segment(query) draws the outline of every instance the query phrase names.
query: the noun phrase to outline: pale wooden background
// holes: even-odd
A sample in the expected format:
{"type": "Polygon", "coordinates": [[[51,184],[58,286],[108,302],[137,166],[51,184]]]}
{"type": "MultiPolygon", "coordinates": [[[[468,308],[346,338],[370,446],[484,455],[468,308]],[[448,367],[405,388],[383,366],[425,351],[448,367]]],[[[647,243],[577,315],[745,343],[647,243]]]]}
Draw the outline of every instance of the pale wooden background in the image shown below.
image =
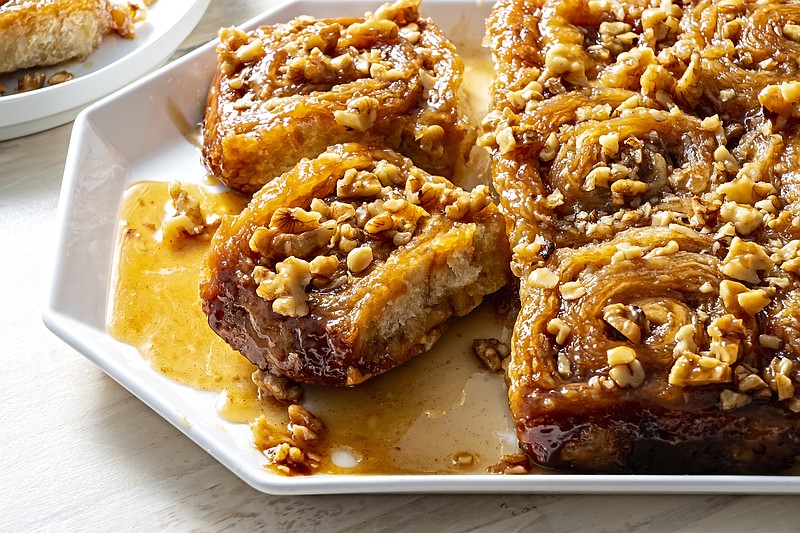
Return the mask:
{"type": "MultiPolygon", "coordinates": [[[[71,125],[66,125],[44,133],[0,143],[0,330],[1,361],[0,382],[0,531],[148,530],[215,531],[226,529],[285,531],[518,531],[711,531],[798,530],[797,496],[575,496],[533,495],[482,496],[374,495],[296,497],[271,497],[252,490],[183,435],[43,327],[40,316],[54,232],[54,218],[71,125]]],[[[243,22],[277,2],[273,0],[213,0],[207,14],[176,56],[212,38],[219,26],[243,22]]]]}

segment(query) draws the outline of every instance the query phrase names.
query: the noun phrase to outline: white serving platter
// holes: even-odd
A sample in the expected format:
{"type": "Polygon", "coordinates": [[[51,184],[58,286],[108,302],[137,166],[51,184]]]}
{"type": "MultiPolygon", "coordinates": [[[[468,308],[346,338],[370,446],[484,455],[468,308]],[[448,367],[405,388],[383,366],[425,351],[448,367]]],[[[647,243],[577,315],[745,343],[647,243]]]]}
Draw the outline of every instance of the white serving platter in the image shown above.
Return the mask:
{"type": "Polygon", "coordinates": [[[65,70],[76,76],[72,81],[19,94],[10,93],[0,97],[0,141],[15,138],[45,130],[72,121],[82,109],[101,98],[141,78],[166,61],[196,26],[211,0],[160,0],[149,6],[146,20],[136,26],[136,38],[126,39],[114,34],[106,35],[98,48],[84,60],[73,60],[51,67],[30,69],[9,74],[0,74],[0,80],[10,92],[16,91],[17,77],[25,72],[44,71],[48,77],[58,71],[65,70]]]}
{"type": "MultiPolygon", "coordinates": [[[[716,476],[584,475],[558,473],[506,476],[483,474],[459,475],[319,475],[304,477],[281,477],[263,467],[264,456],[252,447],[247,425],[226,423],[214,413],[215,394],[200,392],[172,382],[149,367],[133,348],[112,339],[104,329],[119,206],[126,186],[143,178],[197,182],[205,175],[197,148],[185,138],[178,115],[193,125],[202,119],[207,91],[215,64],[214,42],[200,49],[85,110],[76,120],[68,153],[58,213],[57,243],[44,318],[47,326],[250,485],[263,492],[275,494],[384,493],[515,493],[800,493],[800,476],[716,476]]],[[[433,17],[462,51],[478,51],[491,3],[468,0],[424,0],[423,15],[433,17]]],[[[259,24],[283,22],[301,14],[322,17],[353,15],[377,8],[378,2],[309,0],[289,2],[242,25],[246,30],[259,24]]]]}

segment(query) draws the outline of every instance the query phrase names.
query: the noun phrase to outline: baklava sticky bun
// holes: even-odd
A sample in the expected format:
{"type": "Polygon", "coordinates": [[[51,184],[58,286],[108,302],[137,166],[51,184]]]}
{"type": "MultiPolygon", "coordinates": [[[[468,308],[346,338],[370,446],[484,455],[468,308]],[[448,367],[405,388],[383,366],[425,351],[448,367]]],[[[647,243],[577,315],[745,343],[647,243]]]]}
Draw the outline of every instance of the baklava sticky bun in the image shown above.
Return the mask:
{"type": "Polygon", "coordinates": [[[797,78],[800,49],[800,2],[705,1],[499,0],[489,21],[487,42],[496,57],[493,103],[482,142],[492,150],[494,180],[509,227],[513,272],[519,277],[522,308],[515,329],[509,373],[511,409],[523,449],[537,462],[550,467],[612,472],[769,472],[789,467],[800,452],[800,254],[800,191],[800,83],[797,78]]]}
{"type": "Polygon", "coordinates": [[[209,95],[204,127],[204,160],[214,175],[228,186],[250,194],[291,167],[303,157],[315,157],[332,144],[377,138],[414,161],[419,168],[457,181],[476,135],[465,114],[462,87],[463,64],[453,46],[431,20],[419,17],[419,0],[401,0],[385,5],[362,18],[318,19],[303,16],[284,24],[264,26],[247,33],[234,28],[220,30],[219,65],[209,95]]]}
{"type": "Polygon", "coordinates": [[[259,380],[268,384],[279,379],[349,387],[390,369],[431,347],[444,332],[450,318],[465,315],[479,304],[484,296],[507,284],[509,256],[504,221],[484,185],[468,193],[442,177],[430,175],[394,151],[377,145],[351,144],[335,145],[313,160],[304,159],[292,169],[264,186],[238,218],[225,220],[215,236],[206,259],[201,295],[211,328],[261,369],[259,380]]]}

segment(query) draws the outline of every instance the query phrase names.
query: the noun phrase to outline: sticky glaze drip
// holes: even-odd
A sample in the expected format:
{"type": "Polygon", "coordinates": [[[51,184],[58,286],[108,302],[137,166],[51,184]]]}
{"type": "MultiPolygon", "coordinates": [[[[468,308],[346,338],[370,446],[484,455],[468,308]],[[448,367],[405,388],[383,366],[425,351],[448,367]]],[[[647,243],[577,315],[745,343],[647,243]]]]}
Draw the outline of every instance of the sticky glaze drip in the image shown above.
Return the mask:
{"type": "MultiPolygon", "coordinates": [[[[479,473],[498,461],[501,456],[517,449],[512,423],[507,416],[507,401],[502,376],[485,370],[471,351],[474,337],[510,338],[509,318],[495,313],[491,304],[485,304],[470,316],[456,321],[431,352],[417,357],[403,366],[351,390],[305,386],[303,405],[326,423],[328,430],[320,473],[388,474],[405,473],[479,473]],[[465,453],[474,457],[474,463],[457,467],[455,457],[465,453]]],[[[211,236],[209,232],[186,239],[178,245],[160,241],[160,224],[170,213],[168,183],[144,182],[132,186],[125,195],[119,230],[115,273],[107,328],[116,339],[134,345],[155,370],[178,382],[200,389],[218,392],[217,416],[234,423],[249,423],[262,414],[275,426],[286,425],[286,406],[260,399],[250,377],[255,367],[231,349],[210,330],[201,311],[197,289],[202,260],[211,236]]],[[[242,208],[246,199],[233,193],[211,194],[204,186],[184,185],[186,191],[200,200],[205,212],[234,213],[242,208]]]]}

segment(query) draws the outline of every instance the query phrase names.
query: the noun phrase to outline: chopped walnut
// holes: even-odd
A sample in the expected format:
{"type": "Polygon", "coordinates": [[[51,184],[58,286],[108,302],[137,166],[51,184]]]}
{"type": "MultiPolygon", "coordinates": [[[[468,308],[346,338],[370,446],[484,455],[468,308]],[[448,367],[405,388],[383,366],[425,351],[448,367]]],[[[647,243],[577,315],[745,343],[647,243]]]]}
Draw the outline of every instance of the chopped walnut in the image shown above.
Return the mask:
{"type": "Polygon", "coordinates": [[[740,280],[755,284],[759,283],[761,280],[759,273],[767,273],[773,268],[774,264],[762,246],[756,243],[743,241],[738,237],[734,237],[729,248],[728,253],[723,262],[722,270],[725,275],[740,280]]]}
{"type": "Polygon", "coordinates": [[[256,228],[249,242],[250,249],[266,258],[278,256],[289,257],[308,258],[321,250],[329,247],[336,232],[336,222],[332,220],[321,222],[321,214],[315,211],[307,211],[301,208],[291,208],[285,207],[277,209],[273,214],[268,227],[256,228]]]}
{"type": "Polygon", "coordinates": [[[674,254],[681,250],[677,242],[671,239],[665,246],[653,248],[651,251],[644,255],[644,259],[653,259],[651,258],[666,256],[674,254]]]}
{"type": "Polygon", "coordinates": [[[625,243],[619,243],[617,246],[617,251],[612,256],[611,261],[612,263],[641,258],[644,254],[643,247],[635,246],[625,243]]]}
{"type": "Polygon", "coordinates": [[[552,132],[546,140],[545,145],[539,154],[539,158],[543,161],[549,161],[553,160],[556,156],[558,152],[560,146],[560,142],[556,134],[557,133],[552,132]]]}
{"type": "Polygon", "coordinates": [[[293,440],[296,444],[306,446],[317,442],[321,433],[324,431],[325,427],[321,420],[300,405],[298,404],[293,404],[288,407],[288,413],[290,420],[288,428],[292,435],[293,440]]]}
{"type": "Polygon", "coordinates": [[[557,286],[559,281],[558,275],[548,268],[541,267],[531,272],[527,279],[529,284],[533,287],[543,289],[551,289],[557,286]]]}
{"type": "Polygon", "coordinates": [[[427,126],[419,125],[416,130],[415,136],[420,148],[431,156],[436,158],[441,157],[444,153],[444,147],[441,142],[445,135],[444,129],[439,125],[431,125],[427,126]]]}
{"type": "Polygon", "coordinates": [[[236,51],[236,56],[239,61],[243,63],[255,62],[265,56],[265,52],[261,38],[253,38],[241,46],[236,51]]]}
{"type": "Polygon", "coordinates": [[[248,44],[250,40],[250,36],[245,32],[234,27],[220,29],[218,34],[220,43],[216,48],[219,58],[221,71],[226,74],[233,74],[242,63],[237,54],[239,48],[248,44]]]}
{"type": "Polygon", "coordinates": [[[47,81],[48,85],[55,85],[63,83],[74,79],[74,75],[67,71],[64,70],[57,72],[50,76],[47,81]]]}
{"type": "Polygon", "coordinates": [[[377,118],[378,109],[380,104],[377,99],[370,97],[359,97],[349,102],[346,110],[338,110],[334,112],[334,120],[339,124],[348,128],[359,132],[363,132],[371,128],[377,118]]]}
{"type": "Polygon", "coordinates": [[[518,454],[504,455],[498,463],[488,468],[488,472],[494,474],[516,475],[523,474],[528,474],[532,469],[532,465],[527,455],[523,453],[516,453],[518,454]]]}
{"type": "Polygon", "coordinates": [[[771,300],[763,289],[749,289],[744,285],[740,283],[728,280],[723,280],[720,284],[720,296],[724,304],[728,308],[734,308],[739,307],[747,313],[754,316],[768,305],[771,300]]]}
{"type": "Polygon", "coordinates": [[[619,151],[619,133],[608,133],[600,136],[598,140],[604,153],[609,157],[614,157],[619,151]]]}
{"type": "Polygon", "coordinates": [[[368,18],[363,22],[356,22],[348,26],[346,32],[356,47],[364,47],[371,42],[373,42],[380,38],[393,39],[399,35],[399,27],[394,21],[383,19],[368,18]]]}
{"type": "Polygon", "coordinates": [[[360,273],[369,267],[369,266],[373,260],[373,252],[371,247],[367,246],[361,246],[350,251],[347,256],[347,266],[350,271],[354,273],[360,273]]]}
{"type": "Polygon", "coordinates": [[[691,324],[685,324],[679,328],[675,335],[675,339],[676,343],[673,349],[673,356],[677,357],[686,352],[695,352],[697,349],[697,345],[695,341],[696,329],[695,325],[691,324]]]}
{"type": "Polygon", "coordinates": [[[581,283],[577,281],[563,283],[559,288],[562,298],[569,301],[572,300],[576,300],[584,296],[587,292],[585,286],[581,283]]]}
{"type": "Polygon", "coordinates": [[[643,337],[643,332],[647,333],[648,327],[647,318],[639,307],[632,305],[626,306],[620,303],[614,303],[606,306],[603,310],[603,320],[629,340],[634,343],[639,343],[643,337]]]}
{"type": "Polygon", "coordinates": [[[316,256],[310,263],[310,272],[314,286],[319,287],[326,285],[333,277],[339,265],[339,260],[334,256],[316,256]]]}
{"type": "Polygon", "coordinates": [[[795,388],[791,376],[794,371],[794,363],[789,359],[785,357],[776,357],[771,360],[769,365],[764,371],[764,376],[765,380],[773,391],[777,392],[779,400],[786,400],[794,397],[795,388]]]}
{"type": "Polygon", "coordinates": [[[627,364],[635,360],[636,360],[636,351],[628,346],[617,346],[607,350],[607,356],[608,364],[612,366],[627,364]]]}
{"type": "Polygon", "coordinates": [[[301,208],[296,208],[282,207],[275,210],[272,215],[270,220],[269,227],[285,233],[297,234],[313,230],[320,227],[320,214],[313,211],[309,212],[301,208]]]}
{"type": "Polygon", "coordinates": [[[286,316],[294,317],[305,316],[309,313],[308,296],[305,289],[311,280],[311,273],[310,264],[306,261],[292,256],[276,264],[274,272],[260,266],[255,267],[253,274],[254,280],[257,284],[256,292],[260,297],[273,301],[272,308],[274,312],[286,316]]]}
{"type": "Polygon", "coordinates": [[[644,383],[646,375],[643,367],[641,363],[638,359],[634,359],[629,362],[624,364],[617,364],[611,367],[609,371],[609,376],[615,384],[621,387],[639,388],[644,383]]]}
{"type": "Polygon", "coordinates": [[[18,80],[17,93],[21,93],[39,89],[44,87],[46,76],[45,71],[36,71],[36,72],[25,74],[19,77],[18,80]]]}
{"type": "Polygon", "coordinates": [[[741,174],[733,181],[724,183],[718,186],[716,190],[719,194],[723,194],[731,201],[745,204],[754,205],[759,201],[766,199],[768,196],[775,193],[775,188],[771,183],[763,182],[757,182],[747,175],[741,174]]]}
{"type": "Polygon", "coordinates": [[[257,386],[260,398],[264,396],[271,397],[283,402],[294,402],[298,400],[302,394],[302,389],[299,384],[286,378],[277,376],[265,371],[258,369],[252,375],[252,380],[257,386]]]}
{"type": "Polygon", "coordinates": [[[749,235],[763,224],[763,217],[757,208],[745,204],[729,201],[723,203],[719,211],[720,219],[724,222],[730,222],[735,228],[737,233],[741,235],[749,235]]]}
{"type": "Polygon", "coordinates": [[[747,333],[743,322],[729,314],[725,314],[715,319],[708,325],[707,330],[708,334],[711,339],[709,350],[710,354],[726,364],[731,365],[737,361],[741,339],[745,337],[747,333]]]}
{"type": "Polygon", "coordinates": [[[731,368],[725,363],[715,358],[711,357],[698,355],[690,352],[685,352],[674,361],[669,376],[669,384],[677,386],[699,386],[718,383],[723,383],[730,382],[732,378],[731,368]]]}
{"type": "Polygon", "coordinates": [[[785,37],[795,42],[800,43],[800,25],[796,24],[792,22],[787,22],[783,27],[782,32],[785,37]]]}
{"type": "Polygon", "coordinates": [[[185,191],[179,182],[171,182],[168,188],[172,206],[175,210],[174,214],[163,221],[161,226],[163,239],[168,242],[179,243],[183,238],[202,234],[206,227],[206,219],[202,212],[199,200],[185,191]]]}
{"type": "Polygon", "coordinates": [[[372,198],[376,196],[380,193],[383,186],[379,178],[374,174],[364,171],[358,171],[352,168],[347,170],[343,176],[337,182],[337,196],[343,199],[358,198],[372,198]]]}
{"type": "Polygon", "coordinates": [[[267,459],[267,463],[273,466],[279,472],[285,475],[304,475],[313,474],[319,467],[322,458],[316,451],[325,428],[321,421],[298,404],[293,404],[288,407],[289,422],[285,430],[271,426],[263,415],[250,425],[256,447],[262,451],[267,459]]]}
{"type": "Polygon", "coordinates": [[[621,179],[611,183],[612,199],[615,205],[623,205],[630,198],[641,195],[647,192],[649,188],[647,184],[638,180],[628,179],[621,179]]]}
{"type": "Polygon", "coordinates": [[[547,325],[547,332],[556,337],[556,342],[562,346],[571,332],[571,328],[562,318],[552,318],[547,325]]]}
{"type": "Polygon", "coordinates": [[[587,81],[583,63],[580,58],[571,48],[564,44],[560,43],[556,43],[547,49],[545,60],[545,69],[541,76],[539,81],[542,82],[553,77],[563,77],[564,80],[576,85],[585,85],[587,81]]]}
{"type": "Polygon", "coordinates": [[[752,398],[746,394],[745,394],[725,389],[720,395],[720,405],[723,410],[731,410],[739,408],[751,403],[752,398]]]}
{"type": "Polygon", "coordinates": [[[487,187],[483,185],[479,185],[469,193],[458,188],[454,189],[451,194],[455,201],[449,203],[445,208],[445,215],[454,220],[462,220],[470,216],[475,216],[482,212],[487,206],[491,204],[491,196],[487,187]]]}
{"type": "Polygon", "coordinates": [[[764,397],[768,398],[772,395],[769,385],[757,374],[750,368],[743,365],[738,365],[735,372],[737,380],[737,388],[739,392],[746,393],[759,397],[764,397]]]}
{"type": "Polygon", "coordinates": [[[768,349],[777,350],[781,348],[781,338],[773,335],[764,334],[760,334],[758,340],[760,346],[768,349]]]}
{"type": "Polygon", "coordinates": [[[503,360],[507,358],[510,354],[510,348],[503,342],[495,338],[487,339],[474,339],[473,344],[473,349],[475,353],[484,363],[487,368],[494,372],[498,372],[502,370],[503,366],[503,360]]]}
{"type": "Polygon", "coordinates": [[[541,84],[535,81],[531,81],[523,88],[516,91],[509,91],[506,96],[509,103],[517,109],[521,110],[526,108],[528,102],[542,100],[543,96],[542,97],[543,88],[541,84]]]}
{"type": "Polygon", "coordinates": [[[601,166],[593,169],[587,174],[582,185],[582,189],[589,192],[594,190],[599,187],[606,188],[609,186],[609,181],[611,177],[611,168],[606,166],[601,166]]]}
{"type": "Polygon", "coordinates": [[[780,115],[797,117],[800,113],[800,81],[787,81],[780,84],[766,86],[758,95],[759,102],[768,110],[780,115]]]}
{"type": "Polygon", "coordinates": [[[376,19],[381,19],[390,20],[398,24],[407,24],[412,23],[418,19],[418,8],[421,0],[397,0],[392,3],[387,3],[378,8],[372,16],[376,19]]]}

